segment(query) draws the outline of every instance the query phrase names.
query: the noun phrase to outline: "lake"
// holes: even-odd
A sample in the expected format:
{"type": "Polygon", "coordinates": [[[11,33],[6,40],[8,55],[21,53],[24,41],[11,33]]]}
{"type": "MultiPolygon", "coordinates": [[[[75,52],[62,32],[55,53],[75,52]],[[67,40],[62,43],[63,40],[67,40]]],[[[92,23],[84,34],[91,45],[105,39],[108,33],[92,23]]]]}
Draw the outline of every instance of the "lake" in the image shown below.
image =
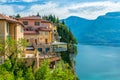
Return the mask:
{"type": "Polygon", "coordinates": [[[78,53],[76,57],[75,58],[76,64],[75,69],[76,67],[76,73],[80,79],[81,80],[120,80],[120,47],[116,47],[104,46],[86,45],[78,45],[78,53]]]}

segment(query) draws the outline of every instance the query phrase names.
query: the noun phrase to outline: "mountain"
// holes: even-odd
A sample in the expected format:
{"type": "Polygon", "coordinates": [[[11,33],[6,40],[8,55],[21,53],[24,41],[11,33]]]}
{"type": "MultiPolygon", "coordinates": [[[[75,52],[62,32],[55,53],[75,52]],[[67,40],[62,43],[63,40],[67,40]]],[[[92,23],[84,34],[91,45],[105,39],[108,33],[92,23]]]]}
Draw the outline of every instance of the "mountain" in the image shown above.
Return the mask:
{"type": "Polygon", "coordinates": [[[77,39],[79,43],[84,44],[92,44],[101,45],[105,45],[120,46],[120,12],[109,12],[102,16],[99,16],[97,19],[93,20],[89,20],[75,16],[71,16],[63,20],[65,20],[65,23],[73,33],[74,35],[77,39]]]}

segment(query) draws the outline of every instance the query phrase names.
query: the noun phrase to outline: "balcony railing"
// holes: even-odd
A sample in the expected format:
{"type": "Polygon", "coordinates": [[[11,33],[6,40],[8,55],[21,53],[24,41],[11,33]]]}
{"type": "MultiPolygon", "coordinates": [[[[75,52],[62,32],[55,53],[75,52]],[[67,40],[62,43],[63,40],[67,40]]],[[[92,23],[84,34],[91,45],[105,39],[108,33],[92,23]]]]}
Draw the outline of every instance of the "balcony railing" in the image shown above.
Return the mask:
{"type": "Polygon", "coordinates": [[[51,53],[53,54],[47,53],[49,54],[40,54],[37,56],[41,59],[48,58],[56,57],[58,55],[51,53]]]}
{"type": "Polygon", "coordinates": [[[61,42],[56,42],[56,41],[52,43],[53,49],[54,52],[58,52],[67,51],[67,43],[61,42]]]}

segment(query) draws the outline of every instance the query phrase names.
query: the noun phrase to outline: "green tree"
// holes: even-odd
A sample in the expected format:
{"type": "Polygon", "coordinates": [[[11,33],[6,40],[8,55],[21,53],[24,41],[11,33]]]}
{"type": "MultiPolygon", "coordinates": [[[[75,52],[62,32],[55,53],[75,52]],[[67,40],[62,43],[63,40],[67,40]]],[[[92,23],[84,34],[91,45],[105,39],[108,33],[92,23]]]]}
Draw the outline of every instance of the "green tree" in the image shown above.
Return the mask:
{"type": "Polygon", "coordinates": [[[16,18],[20,18],[21,17],[20,14],[18,14],[14,17],[16,18]]]}
{"type": "Polygon", "coordinates": [[[39,12],[38,12],[36,16],[40,17],[39,12]]]}
{"type": "Polygon", "coordinates": [[[39,69],[36,70],[35,75],[33,72],[33,68],[29,68],[26,66],[26,62],[22,59],[18,59],[18,54],[23,54],[24,49],[27,44],[25,40],[22,39],[18,41],[13,40],[9,38],[8,40],[4,41],[0,41],[0,54],[5,55],[6,59],[7,59],[4,64],[0,65],[0,80],[72,80],[76,79],[75,73],[74,75],[71,68],[72,64],[72,62],[74,54],[78,51],[77,50],[76,46],[77,42],[72,33],[67,27],[66,25],[59,22],[58,18],[52,15],[48,15],[50,16],[43,16],[44,19],[51,21],[54,23],[56,23],[57,27],[58,34],[61,36],[61,40],[60,41],[68,43],[68,50],[65,52],[60,52],[62,53],[61,56],[65,63],[70,63],[68,64],[71,65],[66,67],[66,64],[63,63],[63,62],[57,65],[55,69],[51,70],[49,67],[49,63],[50,64],[48,60],[44,60],[39,69]],[[72,59],[70,58],[71,54],[73,54],[72,59]]]}
{"type": "Polygon", "coordinates": [[[25,74],[25,80],[35,80],[34,74],[33,74],[31,66],[30,68],[28,68],[27,72],[25,74]]]}
{"type": "Polygon", "coordinates": [[[53,17],[53,23],[57,23],[57,19],[55,15],[51,16],[53,17]]]}
{"type": "Polygon", "coordinates": [[[76,48],[77,41],[70,30],[71,29],[66,28],[68,27],[60,23],[57,25],[57,29],[59,36],[61,36],[60,42],[61,41],[62,42],[66,42],[68,44],[68,48],[66,52],[60,52],[62,53],[61,56],[63,60],[67,63],[69,63],[69,65],[73,67],[72,64],[73,61],[74,62],[73,60],[72,62],[73,58],[76,54],[77,52],[77,46],[76,48]],[[71,56],[72,53],[73,56],[71,56]],[[71,59],[71,58],[72,58],[72,59],[71,59]]]}
{"type": "Polygon", "coordinates": [[[5,67],[3,66],[5,65],[0,65],[0,80],[14,80],[14,74],[11,72],[7,71],[5,67]]]}
{"type": "Polygon", "coordinates": [[[11,62],[12,65],[11,70],[11,71],[15,72],[14,71],[17,65],[18,55],[18,54],[22,54],[21,55],[25,52],[23,52],[25,47],[27,44],[25,40],[23,39],[22,39],[18,41],[17,41],[10,39],[10,40],[5,42],[6,44],[4,45],[8,47],[4,48],[7,50],[5,51],[9,51],[7,53],[9,54],[5,54],[11,62]]]}
{"type": "Polygon", "coordinates": [[[17,67],[18,54],[21,54],[22,56],[25,47],[27,44],[25,40],[23,39],[18,40],[20,41],[11,40],[13,39],[9,39],[5,41],[3,41],[5,42],[1,41],[0,46],[0,53],[1,53],[5,56],[8,61],[5,62],[5,64],[2,64],[6,67],[7,71],[9,69],[11,72],[16,73],[16,71],[15,71],[17,67]]]}
{"type": "Polygon", "coordinates": [[[49,63],[50,64],[48,60],[44,60],[42,63],[42,64],[38,70],[36,71],[35,76],[35,80],[75,80],[76,79],[76,75],[74,74],[73,73],[71,69],[69,68],[69,64],[64,64],[63,61],[61,61],[57,64],[55,68],[51,70],[49,67],[49,63]]]}
{"type": "Polygon", "coordinates": [[[75,74],[72,73],[71,69],[69,69],[69,65],[68,64],[64,64],[61,60],[58,65],[57,63],[55,70],[54,68],[52,75],[52,76],[50,80],[75,80],[76,78],[75,74]]]}
{"type": "Polygon", "coordinates": [[[61,56],[63,60],[67,63],[70,63],[68,64],[72,67],[73,64],[71,64],[75,61],[72,61],[74,56],[76,55],[77,51],[77,46],[76,48],[77,40],[76,39],[70,30],[65,24],[64,18],[60,24],[60,22],[58,17],[55,17],[55,15],[50,15],[48,16],[44,16],[43,15],[44,19],[51,21],[56,24],[57,28],[57,33],[58,31],[59,36],[61,36],[61,37],[60,41],[63,42],[69,43],[68,44],[68,50],[65,52],[60,52],[62,53],[61,56]]]}
{"type": "Polygon", "coordinates": [[[57,24],[60,23],[59,18],[57,16],[56,22],[57,24]]]}
{"type": "Polygon", "coordinates": [[[14,77],[13,73],[6,71],[1,71],[0,74],[0,80],[15,80],[14,77]]]}
{"type": "Polygon", "coordinates": [[[6,60],[2,66],[4,66],[4,67],[7,71],[11,71],[10,70],[12,66],[10,60],[6,60]]]}
{"type": "Polygon", "coordinates": [[[63,18],[62,23],[64,26],[65,24],[65,22],[63,18]]]}
{"type": "Polygon", "coordinates": [[[24,80],[23,74],[23,70],[20,69],[17,71],[16,80],[24,80]]]}
{"type": "Polygon", "coordinates": [[[50,80],[51,74],[51,72],[49,66],[49,61],[48,60],[44,60],[42,63],[42,64],[38,70],[36,71],[35,75],[35,79],[38,80],[50,80]]]}

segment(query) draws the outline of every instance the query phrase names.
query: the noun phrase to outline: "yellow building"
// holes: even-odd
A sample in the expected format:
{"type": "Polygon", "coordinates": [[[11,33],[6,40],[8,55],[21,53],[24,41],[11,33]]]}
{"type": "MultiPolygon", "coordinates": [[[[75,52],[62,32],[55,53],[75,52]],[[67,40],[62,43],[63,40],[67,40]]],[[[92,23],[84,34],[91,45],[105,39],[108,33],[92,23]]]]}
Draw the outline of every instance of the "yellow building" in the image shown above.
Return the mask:
{"type": "Polygon", "coordinates": [[[54,52],[53,54],[52,43],[53,43],[55,39],[54,34],[55,33],[57,32],[57,28],[56,27],[52,22],[45,20],[41,19],[41,17],[37,16],[29,16],[27,17],[23,17],[16,19],[19,21],[24,24],[25,28],[24,29],[24,37],[29,44],[29,46],[27,46],[25,52],[24,57],[27,58],[35,58],[37,59],[36,63],[37,61],[37,65],[41,64],[41,62],[42,60],[47,58],[48,59],[49,59],[52,65],[50,66],[53,67],[53,65],[54,65],[56,61],[60,60],[60,59],[54,52]]]}
{"type": "MultiPolygon", "coordinates": [[[[28,48],[27,51],[29,48],[30,47],[31,49],[31,46],[35,49],[39,51],[41,53],[50,53],[52,52],[51,45],[53,41],[53,30],[56,30],[56,28],[52,26],[54,25],[49,21],[41,19],[41,17],[37,16],[29,16],[27,17],[23,17],[16,19],[19,21],[24,24],[25,28],[24,29],[24,37],[27,41],[29,44],[30,45],[26,48],[28,48]]],[[[25,57],[28,57],[29,54],[29,56],[31,55],[32,58],[34,54],[32,55],[28,53],[31,53],[29,52],[27,53],[25,53],[25,57]]]]}
{"type": "Polygon", "coordinates": [[[21,38],[24,38],[23,33],[24,35],[23,28],[24,28],[22,24],[14,19],[1,14],[0,15],[0,40],[5,40],[9,37],[13,38],[11,39],[17,40],[21,38]]]}
{"type": "MultiPolygon", "coordinates": [[[[24,37],[23,34],[24,36],[23,28],[24,30],[24,25],[16,20],[7,16],[0,14],[0,40],[4,41],[9,38],[16,40],[16,41],[22,38],[24,38],[24,37]]],[[[4,60],[4,55],[1,55],[0,58],[0,62],[1,64],[4,60]]]]}

